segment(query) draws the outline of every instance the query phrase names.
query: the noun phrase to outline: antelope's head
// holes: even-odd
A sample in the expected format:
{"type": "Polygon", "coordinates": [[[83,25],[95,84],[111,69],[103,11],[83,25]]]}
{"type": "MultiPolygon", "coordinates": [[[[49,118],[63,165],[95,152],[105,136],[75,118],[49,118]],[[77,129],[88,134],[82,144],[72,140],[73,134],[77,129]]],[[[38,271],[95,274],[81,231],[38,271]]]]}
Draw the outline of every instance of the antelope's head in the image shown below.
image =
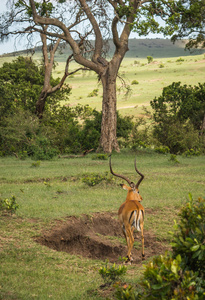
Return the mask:
{"type": "Polygon", "coordinates": [[[125,184],[120,184],[120,186],[124,189],[128,191],[126,199],[126,201],[133,200],[137,200],[140,202],[142,199],[141,195],[139,193],[139,189],[138,189],[140,184],[144,178],[144,175],[138,171],[137,167],[136,166],[136,158],[135,161],[135,168],[136,172],[140,175],[140,179],[138,180],[136,184],[135,184],[128,179],[128,178],[124,176],[113,172],[111,164],[111,154],[110,157],[109,162],[110,170],[111,174],[112,174],[117,177],[124,179],[130,185],[128,186],[125,184]]]}

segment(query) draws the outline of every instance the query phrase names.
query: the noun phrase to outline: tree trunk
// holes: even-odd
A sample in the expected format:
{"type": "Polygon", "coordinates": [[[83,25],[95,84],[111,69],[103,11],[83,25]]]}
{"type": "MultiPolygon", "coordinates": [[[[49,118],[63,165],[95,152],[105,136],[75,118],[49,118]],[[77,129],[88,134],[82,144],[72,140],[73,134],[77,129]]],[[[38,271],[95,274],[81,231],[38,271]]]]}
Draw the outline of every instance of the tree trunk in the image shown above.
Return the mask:
{"type": "Polygon", "coordinates": [[[113,149],[114,150],[119,151],[119,144],[118,146],[116,131],[117,133],[117,125],[116,102],[116,76],[113,72],[111,67],[109,66],[107,70],[106,74],[101,76],[101,80],[103,88],[103,92],[102,113],[101,134],[99,150],[103,149],[103,152],[107,153],[111,153],[113,149]]]}
{"type": "Polygon", "coordinates": [[[36,115],[40,118],[38,119],[42,119],[44,111],[46,100],[48,93],[48,88],[46,89],[47,88],[43,88],[43,90],[42,90],[38,99],[36,103],[36,109],[35,111],[36,115]]]}
{"type": "Polygon", "coordinates": [[[201,135],[204,135],[205,133],[205,113],[204,116],[202,123],[201,130],[201,135]]]}

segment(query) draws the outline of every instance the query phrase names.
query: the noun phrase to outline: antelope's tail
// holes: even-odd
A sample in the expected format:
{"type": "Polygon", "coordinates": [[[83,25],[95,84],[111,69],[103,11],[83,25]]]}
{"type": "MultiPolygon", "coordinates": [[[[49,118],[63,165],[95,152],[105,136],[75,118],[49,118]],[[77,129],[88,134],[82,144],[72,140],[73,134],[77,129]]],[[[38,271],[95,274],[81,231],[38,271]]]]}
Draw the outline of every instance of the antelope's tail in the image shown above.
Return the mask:
{"type": "Polygon", "coordinates": [[[141,223],[144,219],[144,214],[143,210],[140,210],[137,217],[136,223],[136,227],[137,231],[141,231],[141,224],[140,226],[141,223]]]}

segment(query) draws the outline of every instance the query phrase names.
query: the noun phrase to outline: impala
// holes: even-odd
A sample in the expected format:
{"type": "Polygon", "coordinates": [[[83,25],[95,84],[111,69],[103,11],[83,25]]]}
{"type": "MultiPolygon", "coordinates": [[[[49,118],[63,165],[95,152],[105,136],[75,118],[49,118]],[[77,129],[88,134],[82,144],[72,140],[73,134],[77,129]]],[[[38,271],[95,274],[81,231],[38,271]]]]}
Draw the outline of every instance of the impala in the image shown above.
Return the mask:
{"type": "Polygon", "coordinates": [[[127,256],[127,261],[132,261],[131,253],[133,246],[134,242],[134,238],[133,234],[135,227],[139,231],[141,231],[142,249],[142,260],[145,257],[144,252],[144,237],[143,233],[144,221],[144,213],[145,215],[144,209],[140,202],[142,198],[139,193],[138,187],[144,178],[143,174],[139,172],[136,166],[136,158],[135,161],[135,168],[136,172],[140,175],[140,178],[136,184],[132,182],[126,177],[113,172],[111,164],[111,157],[110,155],[109,163],[110,171],[113,175],[123,179],[130,185],[128,186],[124,184],[120,184],[123,189],[127,190],[127,195],[126,200],[120,207],[118,211],[118,215],[122,230],[126,240],[128,249],[127,256]]]}

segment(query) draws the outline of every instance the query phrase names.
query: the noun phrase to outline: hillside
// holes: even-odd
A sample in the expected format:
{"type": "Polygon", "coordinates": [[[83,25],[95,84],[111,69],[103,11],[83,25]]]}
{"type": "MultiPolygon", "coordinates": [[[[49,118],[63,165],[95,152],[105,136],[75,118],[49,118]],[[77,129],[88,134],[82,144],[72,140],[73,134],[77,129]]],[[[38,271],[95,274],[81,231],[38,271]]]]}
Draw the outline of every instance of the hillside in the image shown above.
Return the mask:
{"type": "MultiPolygon", "coordinates": [[[[145,58],[148,56],[152,56],[155,58],[174,57],[195,55],[204,53],[205,51],[204,49],[195,49],[191,51],[184,50],[186,40],[178,41],[174,44],[168,39],[129,39],[129,50],[126,54],[126,57],[131,58],[145,58]]],[[[56,61],[65,61],[66,57],[71,53],[70,48],[71,47],[67,46],[59,52],[56,56],[56,61]]],[[[26,50],[14,52],[2,55],[2,57],[10,56],[15,56],[24,55],[28,53],[29,52],[26,50]]],[[[114,46],[111,40],[109,44],[110,46],[108,57],[109,57],[113,54],[114,50],[114,46]]],[[[41,46],[36,49],[36,54],[41,54],[41,46]]]]}

